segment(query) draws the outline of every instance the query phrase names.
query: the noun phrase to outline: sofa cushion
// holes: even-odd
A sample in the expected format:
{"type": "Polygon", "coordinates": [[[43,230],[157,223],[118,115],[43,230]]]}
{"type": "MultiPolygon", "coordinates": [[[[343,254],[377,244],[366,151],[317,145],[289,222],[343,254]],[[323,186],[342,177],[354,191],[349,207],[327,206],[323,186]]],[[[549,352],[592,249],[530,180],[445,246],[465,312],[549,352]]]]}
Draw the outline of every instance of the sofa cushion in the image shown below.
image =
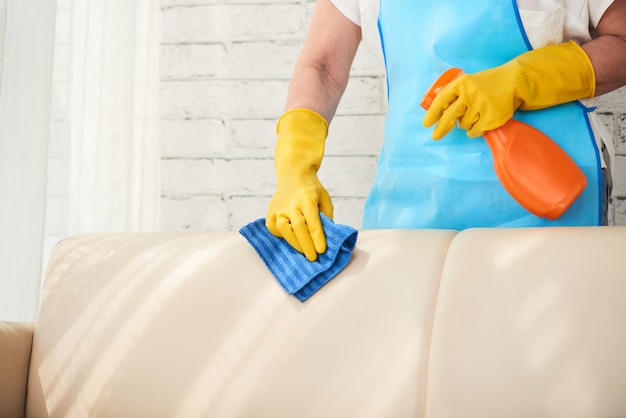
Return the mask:
{"type": "Polygon", "coordinates": [[[211,233],[105,234],[74,237],[58,244],[49,264],[33,346],[27,409],[28,417],[178,417],[217,416],[317,417],[378,416],[409,417],[423,415],[427,360],[436,295],[445,255],[455,231],[362,231],[348,267],[304,304],[285,294],[251,246],[236,232],[211,233]]]}
{"type": "Polygon", "coordinates": [[[626,324],[626,256],[626,227],[586,228],[502,229],[485,229],[467,230],[458,234],[450,248],[444,268],[434,322],[427,392],[427,417],[453,417],[626,417],[626,324]]]}

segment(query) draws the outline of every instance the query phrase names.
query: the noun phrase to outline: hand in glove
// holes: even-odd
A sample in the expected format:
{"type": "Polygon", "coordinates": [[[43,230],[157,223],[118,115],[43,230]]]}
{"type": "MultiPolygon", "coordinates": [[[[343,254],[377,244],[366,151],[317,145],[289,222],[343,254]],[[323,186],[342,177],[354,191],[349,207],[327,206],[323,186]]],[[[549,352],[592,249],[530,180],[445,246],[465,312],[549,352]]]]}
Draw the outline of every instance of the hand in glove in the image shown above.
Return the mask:
{"type": "Polygon", "coordinates": [[[519,108],[525,110],[536,110],[580,99],[594,96],[596,83],[594,70],[591,61],[583,49],[574,42],[570,41],[537,49],[524,53],[502,65],[472,74],[465,74],[452,81],[437,94],[423,120],[424,126],[429,127],[438,122],[433,132],[433,139],[440,139],[457,125],[466,130],[469,137],[479,137],[486,131],[495,129],[503,125],[512,118],[514,111],[519,108]]]}
{"type": "Polygon", "coordinates": [[[326,252],[326,241],[319,213],[320,211],[329,217],[333,218],[333,206],[330,196],[318,179],[317,174],[324,152],[324,145],[328,130],[328,124],[322,116],[308,109],[294,109],[283,114],[277,125],[278,138],[274,157],[277,185],[274,195],[270,201],[266,219],[266,226],[273,235],[283,238],[298,251],[304,254],[309,261],[316,261],[318,254],[326,252]]]}

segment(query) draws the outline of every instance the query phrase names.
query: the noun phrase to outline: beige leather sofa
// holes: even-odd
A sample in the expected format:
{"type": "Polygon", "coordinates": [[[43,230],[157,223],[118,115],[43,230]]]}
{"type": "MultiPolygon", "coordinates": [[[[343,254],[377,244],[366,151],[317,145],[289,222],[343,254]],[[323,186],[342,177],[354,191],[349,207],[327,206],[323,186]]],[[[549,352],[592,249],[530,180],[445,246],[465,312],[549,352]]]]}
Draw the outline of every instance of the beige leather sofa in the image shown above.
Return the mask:
{"type": "Polygon", "coordinates": [[[50,262],[37,321],[34,325],[9,323],[0,324],[0,417],[187,417],[316,417],[456,417],[626,417],[626,227],[599,228],[477,229],[460,232],[433,230],[361,231],[351,262],[340,274],[304,304],[285,294],[246,241],[237,232],[209,233],[103,234],[73,237],[58,244],[50,262]]]}

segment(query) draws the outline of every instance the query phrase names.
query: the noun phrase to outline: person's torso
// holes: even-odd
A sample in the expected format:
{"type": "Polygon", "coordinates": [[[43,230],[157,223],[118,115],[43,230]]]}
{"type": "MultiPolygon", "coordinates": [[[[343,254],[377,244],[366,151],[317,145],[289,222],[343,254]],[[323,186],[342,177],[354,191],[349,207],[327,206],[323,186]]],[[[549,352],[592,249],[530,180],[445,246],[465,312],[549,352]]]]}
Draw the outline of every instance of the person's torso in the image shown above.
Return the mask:
{"type": "Polygon", "coordinates": [[[512,199],[495,176],[490,151],[484,140],[469,140],[461,129],[456,128],[441,141],[432,141],[429,131],[420,126],[424,113],[419,104],[422,95],[437,76],[450,67],[459,67],[470,73],[499,65],[528,50],[530,45],[519,22],[520,17],[514,3],[509,0],[492,1],[488,3],[468,3],[461,0],[448,0],[425,5],[408,0],[381,0],[379,24],[386,65],[389,101],[385,130],[385,139],[379,162],[375,181],[366,204],[363,228],[442,228],[461,229],[480,226],[525,226],[598,224],[599,216],[597,153],[582,106],[572,103],[537,112],[516,112],[516,118],[535,126],[553,138],[581,167],[590,181],[582,195],[558,221],[548,221],[530,214],[512,199]]]}

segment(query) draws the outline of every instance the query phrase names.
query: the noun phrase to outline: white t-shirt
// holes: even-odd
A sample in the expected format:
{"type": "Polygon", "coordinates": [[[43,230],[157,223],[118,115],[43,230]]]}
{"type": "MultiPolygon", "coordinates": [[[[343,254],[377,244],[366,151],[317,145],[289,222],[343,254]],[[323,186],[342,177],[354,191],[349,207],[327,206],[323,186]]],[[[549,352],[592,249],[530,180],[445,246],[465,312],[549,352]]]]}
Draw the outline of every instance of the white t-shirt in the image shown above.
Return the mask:
{"type": "MultiPolygon", "coordinates": [[[[533,48],[537,48],[551,44],[572,40],[583,43],[591,39],[589,27],[595,28],[604,13],[614,0],[518,0],[517,3],[524,28],[533,48]]],[[[349,20],[362,27],[363,41],[375,50],[380,50],[380,45],[377,24],[380,0],[330,0],[349,20]]]]}
{"type": "MultiPolygon", "coordinates": [[[[517,2],[522,22],[527,36],[533,48],[574,40],[580,44],[591,40],[590,28],[595,28],[608,7],[612,4],[614,0],[518,0],[517,2]]],[[[374,51],[382,56],[382,50],[377,25],[380,0],[331,0],[335,7],[350,20],[361,27],[363,42],[374,51]]],[[[614,158],[614,149],[612,139],[595,113],[591,112],[589,116],[590,122],[600,148],[602,143],[606,144],[612,161],[614,158]]],[[[581,101],[588,107],[593,107],[598,103],[596,98],[581,101]]],[[[602,162],[603,168],[606,163],[602,162]]]]}

